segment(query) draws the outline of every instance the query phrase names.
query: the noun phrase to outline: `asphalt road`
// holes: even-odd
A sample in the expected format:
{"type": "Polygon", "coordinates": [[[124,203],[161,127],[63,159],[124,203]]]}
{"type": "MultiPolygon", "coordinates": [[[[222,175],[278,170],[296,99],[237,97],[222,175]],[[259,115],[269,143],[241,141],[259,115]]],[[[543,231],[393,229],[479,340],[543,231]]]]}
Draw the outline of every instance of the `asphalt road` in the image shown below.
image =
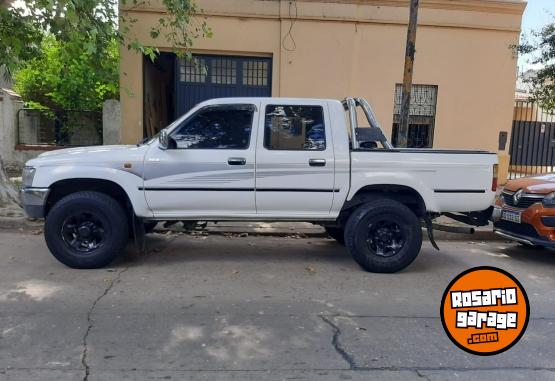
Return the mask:
{"type": "Polygon", "coordinates": [[[51,257],[41,236],[4,231],[0,233],[0,380],[276,380],[501,380],[555,380],[555,252],[527,250],[510,243],[440,242],[441,252],[435,252],[427,242],[417,261],[402,273],[387,275],[365,273],[353,262],[343,247],[328,239],[301,239],[270,237],[243,237],[167,235],[153,235],[148,239],[148,254],[136,254],[132,249],[109,269],[82,271],[65,268],[51,257]],[[472,356],[455,347],[444,334],[439,317],[439,305],[443,291],[451,279],[464,270],[479,265],[497,266],[514,274],[526,288],[531,304],[531,319],[524,338],[509,351],[493,357],[472,356]]]}

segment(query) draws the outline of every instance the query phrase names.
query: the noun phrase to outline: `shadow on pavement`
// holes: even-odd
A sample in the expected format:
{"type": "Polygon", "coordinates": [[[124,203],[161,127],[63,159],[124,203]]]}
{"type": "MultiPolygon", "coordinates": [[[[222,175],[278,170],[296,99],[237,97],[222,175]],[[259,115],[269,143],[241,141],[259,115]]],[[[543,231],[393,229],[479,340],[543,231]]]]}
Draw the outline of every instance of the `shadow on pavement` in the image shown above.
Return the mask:
{"type": "Polygon", "coordinates": [[[534,248],[528,247],[521,245],[515,245],[499,250],[504,254],[508,255],[510,258],[520,262],[529,263],[533,262],[542,264],[551,265],[555,265],[555,250],[548,249],[542,248],[534,248]]]}
{"type": "Polygon", "coordinates": [[[255,236],[245,237],[201,236],[179,235],[175,236],[155,235],[148,235],[146,242],[146,252],[140,253],[132,242],[128,247],[125,255],[121,256],[114,264],[124,266],[140,266],[144,264],[165,264],[187,262],[258,262],[277,263],[292,262],[290,263],[313,261],[317,263],[340,264],[351,264],[356,265],[344,247],[330,239],[317,238],[301,239],[290,239],[278,237],[259,237],[255,236]]]}

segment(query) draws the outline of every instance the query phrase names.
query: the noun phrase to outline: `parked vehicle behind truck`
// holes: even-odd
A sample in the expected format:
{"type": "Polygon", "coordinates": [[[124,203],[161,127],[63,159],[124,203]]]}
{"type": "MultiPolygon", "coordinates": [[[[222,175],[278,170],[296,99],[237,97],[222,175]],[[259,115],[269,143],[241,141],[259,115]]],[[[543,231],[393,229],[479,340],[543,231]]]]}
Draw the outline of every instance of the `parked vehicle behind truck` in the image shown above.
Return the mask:
{"type": "Polygon", "coordinates": [[[499,196],[496,200],[492,217],[494,224],[494,233],[520,243],[528,247],[545,248],[555,249],[555,174],[550,173],[516,179],[508,182],[499,196]]]}
{"type": "Polygon", "coordinates": [[[24,170],[23,198],[26,212],[30,217],[46,219],[44,232],[47,245],[54,256],[63,263],[73,268],[96,268],[106,266],[124,250],[131,232],[141,235],[143,224],[155,221],[190,220],[217,221],[306,221],[322,225],[339,241],[343,241],[355,260],[366,270],[374,272],[396,272],[408,266],[418,255],[422,241],[421,223],[427,226],[432,239],[432,220],[442,214],[475,225],[486,224],[495,194],[497,155],[488,152],[474,151],[393,148],[383,134],[369,104],[361,98],[343,100],[274,98],[231,98],[211,100],[201,103],[167,127],[156,137],[141,144],[133,145],[74,148],[45,153],[28,162],[24,170]],[[370,127],[358,128],[357,107],[362,108],[370,127]]]}

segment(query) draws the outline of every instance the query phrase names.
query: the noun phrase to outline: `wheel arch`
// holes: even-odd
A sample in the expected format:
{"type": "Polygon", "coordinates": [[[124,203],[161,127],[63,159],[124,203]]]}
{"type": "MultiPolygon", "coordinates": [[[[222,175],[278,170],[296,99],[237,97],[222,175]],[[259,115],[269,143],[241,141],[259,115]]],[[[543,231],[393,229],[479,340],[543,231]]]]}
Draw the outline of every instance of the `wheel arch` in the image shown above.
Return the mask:
{"type": "Polygon", "coordinates": [[[347,213],[358,205],[374,200],[377,198],[388,198],[399,202],[410,208],[418,218],[425,216],[427,208],[426,202],[420,192],[410,186],[395,184],[373,184],[358,189],[351,199],[346,202],[342,209],[342,213],[347,213]]]}
{"type": "Polygon", "coordinates": [[[113,198],[126,210],[130,208],[134,209],[131,199],[123,187],[117,183],[111,180],[92,178],[73,178],[69,179],[64,179],[56,181],[49,186],[50,192],[46,201],[45,210],[45,217],[51,208],[62,198],[70,194],[82,191],[92,191],[105,194],[113,198]]]}

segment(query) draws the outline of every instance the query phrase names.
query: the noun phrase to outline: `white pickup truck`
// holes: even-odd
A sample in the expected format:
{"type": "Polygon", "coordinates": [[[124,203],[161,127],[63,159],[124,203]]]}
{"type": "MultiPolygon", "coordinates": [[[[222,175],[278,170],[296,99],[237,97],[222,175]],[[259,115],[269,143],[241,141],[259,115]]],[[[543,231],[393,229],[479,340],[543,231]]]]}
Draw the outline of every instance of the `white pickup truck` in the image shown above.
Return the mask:
{"type": "Polygon", "coordinates": [[[330,235],[345,245],[354,258],[364,269],[374,272],[396,272],[408,266],[418,255],[422,241],[422,226],[427,227],[433,245],[432,220],[443,214],[467,223],[476,225],[487,224],[496,187],[497,155],[488,152],[420,149],[395,149],[388,142],[378,124],[369,104],[363,98],[348,98],[344,100],[272,98],[228,98],[210,100],[199,104],[151,139],[135,145],[103,146],[64,149],[45,153],[27,163],[23,175],[22,198],[28,217],[45,218],[45,238],[49,249],[58,260],[72,268],[98,268],[107,265],[124,250],[130,236],[142,237],[155,221],[306,221],[324,226],[330,235]],[[361,108],[366,119],[370,127],[359,128],[357,112],[361,108]]]}

